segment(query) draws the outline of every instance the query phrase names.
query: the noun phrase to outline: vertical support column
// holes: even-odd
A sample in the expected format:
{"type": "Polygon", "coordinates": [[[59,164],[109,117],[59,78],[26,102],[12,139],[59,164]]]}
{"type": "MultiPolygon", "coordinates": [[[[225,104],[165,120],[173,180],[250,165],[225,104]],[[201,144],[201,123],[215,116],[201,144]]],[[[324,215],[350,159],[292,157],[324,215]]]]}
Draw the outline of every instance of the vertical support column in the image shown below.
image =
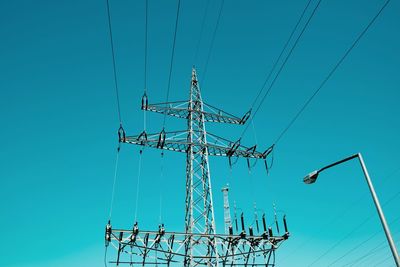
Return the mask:
{"type": "Polygon", "coordinates": [[[231,225],[231,219],[230,210],[228,193],[229,189],[228,184],[226,187],[222,188],[224,204],[223,209],[224,207],[224,218],[225,230],[225,234],[229,234],[229,228],[231,225]]]}
{"type": "MultiPolygon", "coordinates": [[[[194,233],[215,234],[215,223],[212,196],[212,192],[208,156],[206,133],[203,111],[203,104],[197,78],[195,69],[193,69],[190,90],[190,98],[188,108],[189,112],[188,119],[188,144],[186,174],[186,213],[185,220],[187,233],[194,233]],[[192,146],[193,141],[201,145],[199,146],[192,146]]],[[[215,238],[210,238],[206,245],[204,242],[197,242],[196,238],[192,237],[186,244],[185,251],[186,258],[185,262],[185,266],[193,266],[193,257],[199,254],[207,255],[202,263],[211,266],[218,266],[218,259],[212,260],[213,257],[218,257],[216,242],[215,238]]]]}
{"type": "MultiPolygon", "coordinates": [[[[187,119],[188,135],[187,137],[188,145],[189,143],[186,158],[186,199],[185,222],[185,233],[193,233],[193,146],[191,145],[193,141],[193,113],[192,84],[191,82],[189,101],[188,108],[189,114],[187,119]]],[[[185,244],[185,255],[184,266],[192,266],[193,255],[192,252],[193,242],[193,238],[189,237],[185,244]]]]}

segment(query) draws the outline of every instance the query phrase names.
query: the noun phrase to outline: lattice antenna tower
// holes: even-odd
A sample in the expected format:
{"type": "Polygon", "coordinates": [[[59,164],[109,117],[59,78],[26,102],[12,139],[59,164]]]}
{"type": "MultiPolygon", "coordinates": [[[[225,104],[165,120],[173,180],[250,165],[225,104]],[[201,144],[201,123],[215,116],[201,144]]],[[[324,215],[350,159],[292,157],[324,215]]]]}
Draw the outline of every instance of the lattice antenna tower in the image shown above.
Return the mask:
{"type": "Polygon", "coordinates": [[[176,152],[186,153],[186,187],[185,210],[185,232],[167,232],[162,224],[157,231],[141,231],[136,221],[132,229],[113,229],[110,223],[106,228],[106,245],[112,244],[116,249],[116,259],[109,262],[117,265],[124,264],[183,266],[248,266],[275,266],[275,251],[283,241],[290,237],[286,228],[283,236],[275,236],[263,217],[263,232],[256,236],[250,226],[248,234],[245,228],[243,215],[241,219],[242,232],[233,234],[232,226],[228,227],[227,233],[223,234],[216,233],[214,209],[209,162],[209,156],[219,156],[231,158],[261,159],[265,160],[271,149],[261,152],[256,151],[256,146],[248,147],[241,145],[240,140],[233,142],[206,131],[205,122],[225,123],[244,125],[250,116],[250,111],[242,117],[237,117],[208,104],[203,101],[195,68],[192,68],[189,99],[185,101],[178,101],[165,103],[149,104],[146,93],[142,99],[142,109],[187,120],[187,129],[179,131],[166,132],[163,128],[160,133],[150,134],[145,131],[135,136],[125,136],[125,131],[120,136],[120,142],[176,152]]]}
{"type": "Polygon", "coordinates": [[[230,213],[229,196],[229,187],[227,184],[226,186],[222,188],[223,195],[224,207],[223,205],[224,211],[224,218],[225,234],[229,234],[229,230],[232,225],[231,217],[230,213]]]}

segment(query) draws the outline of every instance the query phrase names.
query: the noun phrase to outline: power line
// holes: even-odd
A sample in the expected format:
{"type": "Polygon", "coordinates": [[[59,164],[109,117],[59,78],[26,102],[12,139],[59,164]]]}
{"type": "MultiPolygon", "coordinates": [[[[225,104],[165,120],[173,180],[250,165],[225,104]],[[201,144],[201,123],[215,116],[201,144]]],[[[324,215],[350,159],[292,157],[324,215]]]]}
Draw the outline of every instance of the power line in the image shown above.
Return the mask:
{"type": "Polygon", "coordinates": [[[303,18],[312,0],[308,0],[308,1],[301,14],[301,15],[298,20],[291,32],[279,55],[275,61],[272,68],[271,69],[263,83],[263,84],[258,92],[258,93],[251,106],[250,110],[252,110],[254,107],[265,87],[275,69],[288,45],[299,25],[303,18]]]}
{"type": "MultiPolygon", "coordinates": [[[[335,222],[342,218],[362,201],[367,197],[369,192],[366,192],[355,201],[350,204],[350,205],[346,206],[346,208],[338,213],[333,217],[332,217],[330,221],[322,226],[317,232],[317,236],[319,234],[329,226],[331,225],[335,222]]],[[[383,177],[381,185],[382,186],[391,181],[400,170],[400,168],[396,168],[391,172],[383,177]]],[[[310,242],[314,238],[309,238],[303,242],[289,253],[289,254],[282,262],[293,255],[300,249],[305,247],[306,244],[310,242]]],[[[397,194],[395,194],[395,197],[397,197],[397,194]]]]}
{"type": "MultiPolygon", "coordinates": [[[[180,8],[180,0],[178,0],[178,3],[176,16],[174,33],[173,42],[172,52],[171,56],[169,72],[168,82],[166,98],[166,104],[169,100],[169,96],[171,79],[174,57],[175,51],[175,47],[177,31],[179,18],[180,8]]],[[[165,127],[166,115],[166,113],[164,113],[163,125],[163,129],[165,127]]]]}
{"type": "Polygon", "coordinates": [[[148,0],[146,0],[145,3],[145,33],[144,40],[145,38],[144,45],[144,92],[146,95],[147,89],[147,57],[148,39],[148,0]]]}
{"type": "Polygon", "coordinates": [[[388,241],[384,240],[383,241],[378,244],[378,245],[371,249],[365,254],[355,260],[355,261],[348,263],[345,265],[343,266],[348,266],[346,265],[352,266],[367,259],[371,256],[377,253],[382,250],[382,249],[386,247],[385,244],[388,241]]]}
{"type": "Polygon", "coordinates": [[[136,188],[136,197],[135,206],[134,221],[136,224],[137,220],[138,205],[139,199],[139,194],[140,180],[141,176],[142,158],[142,150],[140,150],[138,165],[137,181],[136,188]]]}
{"type": "Polygon", "coordinates": [[[375,264],[374,266],[376,266],[380,265],[385,262],[394,257],[391,255],[387,257],[383,260],[375,264]]]}
{"type": "Polygon", "coordinates": [[[163,208],[163,190],[164,180],[163,182],[164,174],[164,154],[162,151],[161,155],[160,170],[159,187],[159,195],[160,193],[159,202],[159,222],[161,225],[162,221],[162,217],[163,213],[162,214],[163,208]]]}
{"type": "MultiPolygon", "coordinates": [[[[373,212],[370,216],[363,220],[360,224],[353,228],[354,229],[350,232],[348,234],[338,241],[326,251],[310,264],[309,266],[311,266],[313,265],[329,253],[340,244],[345,240],[349,238],[354,233],[366,223],[376,214],[374,213],[373,212]]],[[[400,191],[396,192],[391,198],[386,201],[385,202],[382,206],[385,206],[395,199],[400,195],[400,191]]],[[[327,266],[331,266],[332,264],[337,262],[338,261],[334,261],[334,262],[327,266]]],[[[395,222],[397,220],[396,218],[395,222]]]]}
{"type": "Polygon", "coordinates": [[[353,230],[348,233],[348,234],[338,241],[322,254],[309,265],[307,266],[312,266],[319,261],[325,256],[328,254],[335,248],[345,240],[351,236],[360,228],[368,222],[375,214],[371,214],[370,216],[365,219],[359,224],[355,227],[354,226],[353,230]]]}
{"type": "Polygon", "coordinates": [[[283,136],[289,129],[294,123],[314,98],[324,86],[331,77],[336,71],[353,49],[373,24],[385,8],[391,0],[387,0],[378,12],[367,25],[364,29],[358,36],[351,46],[348,48],[344,54],[336,64],[332,70],[331,70],[317,89],[310,97],[301,108],[294,117],[275,140],[274,144],[277,144],[283,136]]]}
{"type": "MultiPolygon", "coordinates": [[[[354,260],[342,266],[353,266],[358,263],[360,263],[368,259],[368,257],[369,257],[385,248],[387,248],[387,245],[385,245],[387,242],[386,238],[379,243],[379,244],[368,251],[368,252],[354,260]]],[[[391,222],[389,223],[392,223],[397,220],[400,219],[400,217],[397,218],[391,222]]],[[[398,234],[400,231],[398,231],[394,233],[394,235],[398,234]]]]}
{"type": "Polygon", "coordinates": [[[219,11],[217,20],[213,33],[210,46],[208,52],[204,69],[202,84],[204,82],[206,75],[210,58],[213,48],[217,31],[220,23],[220,19],[222,14],[223,9],[225,0],[222,0],[219,11]]]}
{"type": "MultiPolygon", "coordinates": [[[[146,0],[145,3],[145,33],[144,40],[145,38],[144,45],[144,93],[143,98],[145,98],[146,96],[146,100],[147,102],[147,60],[148,40],[148,0],[146,0]]],[[[143,109],[143,126],[145,132],[146,130],[146,111],[147,110],[143,109]]]]}
{"type": "Polygon", "coordinates": [[[198,56],[200,45],[204,30],[205,23],[208,11],[209,5],[210,0],[207,0],[207,1],[205,9],[202,20],[200,32],[198,41],[196,47],[194,59],[194,64],[196,64],[198,56]]]}
{"type": "Polygon", "coordinates": [[[113,183],[112,190],[111,200],[109,214],[109,220],[111,220],[113,208],[114,201],[115,195],[116,180],[117,180],[118,169],[119,155],[120,148],[118,146],[117,152],[115,164],[114,173],[113,183]]]}
{"type": "MultiPolygon", "coordinates": [[[[113,69],[114,80],[117,104],[118,117],[120,125],[120,130],[122,126],[122,121],[120,109],[119,93],[117,75],[115,57],[114,44],[112,31],[111,18],[109,5],[109,1],[107,0],[106,0],[107,14],[108,21],[109,35],[110,40],[112,57],[113,69]]],[[[115,192],[116,181],[117,177],[118,169],[119,155],[120,147],[118,147],[115,165],[112,192],[109,215],[109,220],[111,220],[112,215],[113,207],[115,192]]]]}
{"type": "MultiPolygon", "coordinates": [[[[336,259],[327,266],[331,266],[333,265],[350,254],[354,251],[356,250],[364,244],[371,240],[372,239],[380,233],[383,231],[379,230],[369,237],[355,246],[351,249],[349,250],[344,254],[338,258],[336,259]]],[[[390,223],[394,223],[400,220],[400,217],[397,218],[390,223]]]]}
{"type": "MultiPolygon", "coordinates": [[[[252,116],[252,120],[255,117],[266,98],[269,94],[283,69],[285,66],[288,60],[292,54],[298,43],[305,31],[309,24],[311,20],[314,16],[322,0],[319,0],[305,24],[290,50],[286,56],[283,62],[274,78],[271,83],[266,92],[261,100],[252,116]]],[[[247,124],[243,131],[241,135],[241,139],[243,137],[249,126],[249,124],[247,124]]]]}
{"type": "Polygon", "coordinates": [[[113,39],[112,29],[111,20],[110,10],[109,5],[109,1],[107,0],[106,1],[107,10],[108,20],[109,33],[111,48],[112,55],[113,69],[114,79],[116,95],[117,105],[118,116],[120,124],[121,126],[122,124],[122,122],[120,108],[119,91],[118,87],[117,74],[115,58],[114,44],[113,39]]]}

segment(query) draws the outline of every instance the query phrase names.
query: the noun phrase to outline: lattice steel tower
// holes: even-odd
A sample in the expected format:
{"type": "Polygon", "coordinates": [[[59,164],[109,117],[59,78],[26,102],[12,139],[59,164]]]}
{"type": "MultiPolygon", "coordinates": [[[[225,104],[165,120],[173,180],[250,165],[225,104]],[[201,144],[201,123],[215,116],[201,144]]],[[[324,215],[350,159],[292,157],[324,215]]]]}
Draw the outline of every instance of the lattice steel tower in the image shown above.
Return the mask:
{"type": "Polygon", "coordinates": [[[239,118],[203,102],[196,71],[193,67],[191,78],[189,100],[154,104],[148,104],[147,94],[142,97],[142,109],[180,118],[187,120],[187,130],[167,132],[163,129],[160,133],[149,134],[144,131],[136,136],[125,136],[124,131],[120,136],[120,142],[185,153],[186,157],[186,179],[185,232],[167,232],[162,224],[157,231],[139,231],[139,227],[136,221],[131,230],[113,229],[109,223],[106,228],[106,244],[111,243],[117,250],[116,261],[110,261],[117,264],[163,265],[174,266],[224,266],[228,264],[232,266],[274,266],[274,253],[281,242],[288,238],[289,234],[287,230],[283,236],[273,236],[272,229],[267,226],[263,216],[264,232],[256,236],[251,227],[247,234],[242,217],[242,229],[240,233],[234,234],[231,226],[226,234],[217,234],[216,230],[209,163],[209,156],[236,157],[252,158],[265,160],[270,150],[261,153],[256,151],[256,146],[246,147],[240,144],[240,140],[235,143],[207,132],[205,126],[206,122],[228,123],[242,125],[250,118],[250,112],[239,118]],[[121,258],[126,255],[130,256],[126,259],[121,258]]]}

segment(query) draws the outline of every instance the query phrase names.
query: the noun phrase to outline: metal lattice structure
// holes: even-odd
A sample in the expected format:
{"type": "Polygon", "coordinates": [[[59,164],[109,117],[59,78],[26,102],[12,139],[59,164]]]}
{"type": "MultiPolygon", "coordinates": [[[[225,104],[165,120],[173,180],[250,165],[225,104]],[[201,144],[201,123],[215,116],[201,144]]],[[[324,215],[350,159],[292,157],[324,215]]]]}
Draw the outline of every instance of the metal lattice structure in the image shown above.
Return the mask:
{"type": "Polygon", "coordinates": [[[167,232],[162,224],[157,231],[140,231],[137,222],[131,230],[113,229],[109,223],[106,229],[106,244],[111,243],[116,249],[116,260],[109,262],[118,265],[122,264],[139,265],[198,266],[275,266],[275,251],[282,242],[288,238],[288,234],[285,221],[285,234],[281,236],[274,236],[271,228],[267,227],[264,216],[263,221],[264,231],[259,235],[255,235],[251,227],[248,234],[245,229],[243,217],[242,218],[242,232],[234,234],[232,227],[228,227],[228,233],[222,234],[216,233],[209,161],[209,156],[221,156],[230,158],[265,159],[272,150],[268,149],[264,152],[257,152],[256,146],[248,147],[241,145],[239,141],[233,142],[207,132],[205,126],[206,122],[226,123],[242,125],[250,118],[250,111],[240,118],[203,102],[196,71],[193,67],[192,73],[189,100],[154,104],[148,104],[147,94],[142,97],[142,109],[187,120],[187,130],[167,132],[163,129],[160,133],[150,134],[144,131],[136,136],[125,136],[124,132],[120,132],[120,142],[185,153],[186,157],[186,179],[185,232],[167,232]]]}
{"type": "Polygon", "coordinates": [[[232,225],[231,217],[230,213],[229,198],[228,194],[229,190],[228,184],[227,186],[222,188],[221,190],[223,193],[224,207],[223,205],[224,211],[224,224],[225,234],[229,234],[229,227],[233,226],[232,225]]]}

